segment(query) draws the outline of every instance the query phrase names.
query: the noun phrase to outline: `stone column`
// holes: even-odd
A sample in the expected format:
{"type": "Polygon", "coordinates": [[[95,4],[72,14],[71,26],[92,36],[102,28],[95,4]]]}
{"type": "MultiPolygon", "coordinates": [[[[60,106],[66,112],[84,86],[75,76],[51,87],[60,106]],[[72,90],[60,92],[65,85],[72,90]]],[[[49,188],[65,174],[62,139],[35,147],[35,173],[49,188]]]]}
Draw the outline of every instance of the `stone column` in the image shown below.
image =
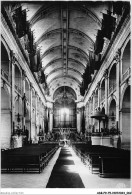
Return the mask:
{"type": "Polygon", "coordinates": [[[35,98],[35,136],[37,139],[37,117],[38,109],[37,111],[38,107],[37,103],[38,99],[38,93],[36,91],[35,98]]]}
{"type": "MultiPolygon", "coordinates": [[[[92,114],[93,116],[95,113],[95,92],[93,92],[92,95],[93,99],[92,97],[93,100],[92,111],[93,109],[92,114]]],[[[93,124],[92,125],[96,124],[95,123],[95,119],[93,117],[92,122],[93,124]]]]}
{"type": "Polygon", "coordinates": [[[31,143],[31,136],[32,122],[32,108],[33,110],[32,104],[32,100],[33,102],[32,98],[32,94],[33,90],[32,92],[33,88],[33,86],[34,85],[30,84],[30,125],[29,136],[29,140],[31,143]]]}
{"type": "Polygon", "coordinates": [[[88,103],[88,132],[90,129],[90,118],[91,120],[90,115],[90,104],[89,99],[87,105],[88,103]]]}
{"type": "Polygon", "coordinates": [[[81,131],[81,109],[79,108],[77,108],[77,132],[80,133],[81,131]]]}
{"type": "Polygon", "coordinates": [[[23,82],[22,80],[23,88],[23,99],[22,97],[23,103],[23,122],[22,127],[23,125],[23,131],[25,131],[25,111],[26,107],[25,109],[26,104],[25,100],[26,101],[25,87],[25,83],[26,75],[25,71],[23,71],[23,82]]]}
{"type": "Polygon", "coordinates": [[[120,111],[119,113],[120,109],[120,96],[121,98],[120,93],[120,72],[121,62],[120,57],[121,59],[121,52],[119,48],[117,52],[116,53],[116,54],[114,58],[116,61],[116,95],[117,99],[116,104],[116,124],[118,129],[119,127],[119,121],[120,115],[119,117],[120,111]]]}
{"type": "Polygon", "coordinates": [[[53,126],[53,109],[51,107],[49,110],[49,132],[52,132],[53,126]]]}
{"type": "Polygon", "coordinates": [[[108,115],[108,70],[106,69],[104,73],[105,83],[105,114],[108,115]]]}
{"type": "Polygon", "coordinates": [[[100,98],[101,94],[100,83],[99,81],[97,85],[98,91],[98,107],[100,107],[100,102],[101,96],[100,98]]]}
{"type": "Polygon", "coordinates": [[[89,113],[90,125],[92,125],[92,123],[93,119],[91,118],[92,112],[92,97],[90,97],[89,100],[89,113]]]}
{"type": "Polygon", "coordinates": [[[85,126],[86,131],[87,130],[88,124],[88,104],[86,102],[85,111],[85,122],[86,120],[85,126]]]}
{"type": "Polygon", "coordinates": [[[15,125],[15,96],[14,98],[15,92],[14,94],[15,90],[15,64],[16,58],[15,60],[15,55],[12,50],[10,53],[11,61],[10,60],[11,71],[11,134],[13,134],[15,125]]]}
{"type": "Polygon", "coordinates": [[[93,111],[93,115],[95,112],[95,92],[94,90],[92,94],[93,98],[93,109],[92,107],[93,111]]]}

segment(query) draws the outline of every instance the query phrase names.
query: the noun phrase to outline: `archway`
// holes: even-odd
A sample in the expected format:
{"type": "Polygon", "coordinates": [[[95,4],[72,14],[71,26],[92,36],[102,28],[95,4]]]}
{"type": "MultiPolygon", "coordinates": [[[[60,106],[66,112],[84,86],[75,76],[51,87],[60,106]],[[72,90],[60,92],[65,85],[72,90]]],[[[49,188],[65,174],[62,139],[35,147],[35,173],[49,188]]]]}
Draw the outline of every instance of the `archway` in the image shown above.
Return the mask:
{"type": "Polygon", "coordinates": [[[23,119],[22,106],[22,100],[20,96],[18,95],[17,94],[17,98],[15,102],[15,130],[16,132],[19,128],[22,132],[23,130],[22,123],[23,119]]]}
{"type": "Polygon", "coordinates": [[[130,124],[131,126],[130,121],[131,117],[130,106],[130,87],[129,85],[125,91],[123,98],[122,107],[122,121],[121,119],[122,125],[122,148],[126,149],[130,149],[130,136],[131,138],[130,131],[130,124]]]}
{"type": "Polygon", "coordinates": [[[9,95],[5,89],[3,88],[1,88],[1,148],[3,149],[10,148],[11,134],[11,116],[10,103],[10,99],[9,95]]]}
{"type": "Polygon", "coordinates": [[[15,65],[15,87],[17,91],[21,94],[22,92],[22,77],[21,72],[17,65],[15,65]]]}
{"type": "Polygon", "coordinates": [[[101,100],[102,102],[105,98],[105,79],[104,79],[101,84],[101,100]]]}
{"type": "Polygon", "coordinates": [[[54,101],[55,99],[54,108],[54,125],[53,123],[54,128],[76,128],[76,102],[75,104],[76,96],[75,91],[71,88],[67,86],[65,86],[57,89],[54,94],[54,101]]]}
{"type": "Polygon", "coordinates": [[[130,52],[130,41],[129,41],[126,46],[123,54],[122,61],[122,74],[124,78],[125,74],[129,68],[130,66],[130,55],[131,57],[130,52]]]}
{"type": "Polygon", "coordinates": [[[109,130],[111,131],[115,129],[116,129],[116,103],[115,99],[112,99],[111,104],[110,102],[109,113],[109,130]]]}
{"type": "Polygon", "coordinates": [[[115,90],[116,88],[116,64],[114,64],[111,69],[110,71],[109,78],[109,94],[115,90]]]}
{"type": "Polygon", "coordinates": [[[26,99],[29,103],[30,101],[30,89],[29,84],[27,80],[25,80],[25,91],[26,99]]]}
{"type": "Polygon", "coordinates": [[[98,88],[95,93],[95,110],[98,106],[98,88]]]}
{"type": "Polygon", "coordinates": [[[8,54],[5,47],[3,43],[1,43],[1,68],[2,74],[8,81],[9,79],[9,59],[8,54]]]}
{"type": "Polygon", "coordinates": [[[30,108],[28,105],[26,108],[25,121],[25,129],[28,135],[28,142],[30,138],[30,108]]]}

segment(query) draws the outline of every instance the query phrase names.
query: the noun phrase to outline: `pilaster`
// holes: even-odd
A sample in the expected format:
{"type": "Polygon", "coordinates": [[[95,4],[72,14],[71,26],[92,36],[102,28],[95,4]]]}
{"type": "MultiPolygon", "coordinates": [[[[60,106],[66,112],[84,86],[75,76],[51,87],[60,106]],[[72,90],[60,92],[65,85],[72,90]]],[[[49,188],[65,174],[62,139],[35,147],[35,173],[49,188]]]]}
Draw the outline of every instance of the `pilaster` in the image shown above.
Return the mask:
{"type": "Polygon", "coordinates": [[[105,84],[105,113],[107,116],[108,112],[108,70],[107,68],[104,72],[105,84]]]}
{"type": "Polygon", "coordinates": [[[29,141],[31,141],[31,131],[32,127],[31,129],[32,125],[32,108],[33,110],[32,104],[33,98],[32,100],[33,90],[33,86],[30,82],[30,126],[29,137],[29,141]]]}
{"type": "Polygon", "coordinates": [[[120,74],[121,60],[121,51],[119,48],[116,53],[114,58],[116,61],[116,95],[117,99],[116,104],[116,123],[118,123],[119,125],[120,115],[119,117],[120,111],[119,113],[120,109],[120,74]]]}
{"type": "Polygon", "coordinates": [[[11,72],[11,134],[13,134],[15,125],[15,61],[16,61],[14,52],[11,50],[10,52],[10,56],[11,62],[10,60],[11,72]]]}
{"type": "Polygon", "coordinates": [[[101,95],[100,82],[97,83],[98,95],[98,107],[100,107],[101,95]]]}

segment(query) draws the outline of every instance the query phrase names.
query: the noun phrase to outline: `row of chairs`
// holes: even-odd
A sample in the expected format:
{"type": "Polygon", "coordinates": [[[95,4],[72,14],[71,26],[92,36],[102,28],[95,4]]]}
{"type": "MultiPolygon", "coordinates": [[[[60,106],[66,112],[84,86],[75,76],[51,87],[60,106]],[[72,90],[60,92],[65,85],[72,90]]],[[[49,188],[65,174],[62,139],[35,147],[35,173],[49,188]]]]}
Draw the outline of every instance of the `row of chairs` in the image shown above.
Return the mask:
{"type": "Polygon", "coordinates": [[[90,146],[86,144],[72,144],[72,146],[77,155],[80,157],[82,162],[87,166],[88,166],[91,173],[97,174],[101,177],[125,177],[129,178],[130,176],[130,151],[116,148],[112,147],[103,146],[97,145],[92,145],[90,146]]]}
{"type": "Polygon", "coordinates": [[[37,172],[41,173],[44,168],[52,157],[58,148],[59,147],[58,144],[53,144],[48,143],[50,144],[34,144],[23,147],[1,151],[1,172],[4,173],[14,173],[23,172],[21,173],[30,172],[37,172]]]}

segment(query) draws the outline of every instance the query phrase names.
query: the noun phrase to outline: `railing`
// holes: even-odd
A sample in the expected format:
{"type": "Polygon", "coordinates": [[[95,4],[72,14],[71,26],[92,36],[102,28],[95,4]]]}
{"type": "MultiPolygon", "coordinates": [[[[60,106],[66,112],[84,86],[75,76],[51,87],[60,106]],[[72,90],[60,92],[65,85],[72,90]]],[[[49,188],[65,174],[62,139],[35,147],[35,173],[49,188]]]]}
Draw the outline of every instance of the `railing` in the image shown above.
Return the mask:
{"type": "Polygon", "coordinates": [[[69,131],[70,130],[72,132],[76,132],[78,130],[75,128],[53,128],[54,133],[55,132],[59,131],[57,132],[60,132],[60,129],[64,131],[69,131]]]}
{"type": "Polygon", "coordinates": [[[122,76],[122,81],[123,81],[130,76],[131,70],[130,66],[122,76]]]}
{"type": "Polygon", "coordinates": [[[109,94],[113,92],[116,88],[116,83],[112,85],[111,85],[109,89],[109,94]]]}
{"type": "Polygon", "coordinates": [[[105,136],[118,135],[122,133],[118,130],[116,129],[111,129],[109,130],[101,130],[101,132],[93,132],[92,131],[91,136],[105,136]]]}
{"type": "Polygon", "coordinates": [[[2,68],[1,70],[1,74],[8,82],[9,80],[9,76],[2,68]]]}

